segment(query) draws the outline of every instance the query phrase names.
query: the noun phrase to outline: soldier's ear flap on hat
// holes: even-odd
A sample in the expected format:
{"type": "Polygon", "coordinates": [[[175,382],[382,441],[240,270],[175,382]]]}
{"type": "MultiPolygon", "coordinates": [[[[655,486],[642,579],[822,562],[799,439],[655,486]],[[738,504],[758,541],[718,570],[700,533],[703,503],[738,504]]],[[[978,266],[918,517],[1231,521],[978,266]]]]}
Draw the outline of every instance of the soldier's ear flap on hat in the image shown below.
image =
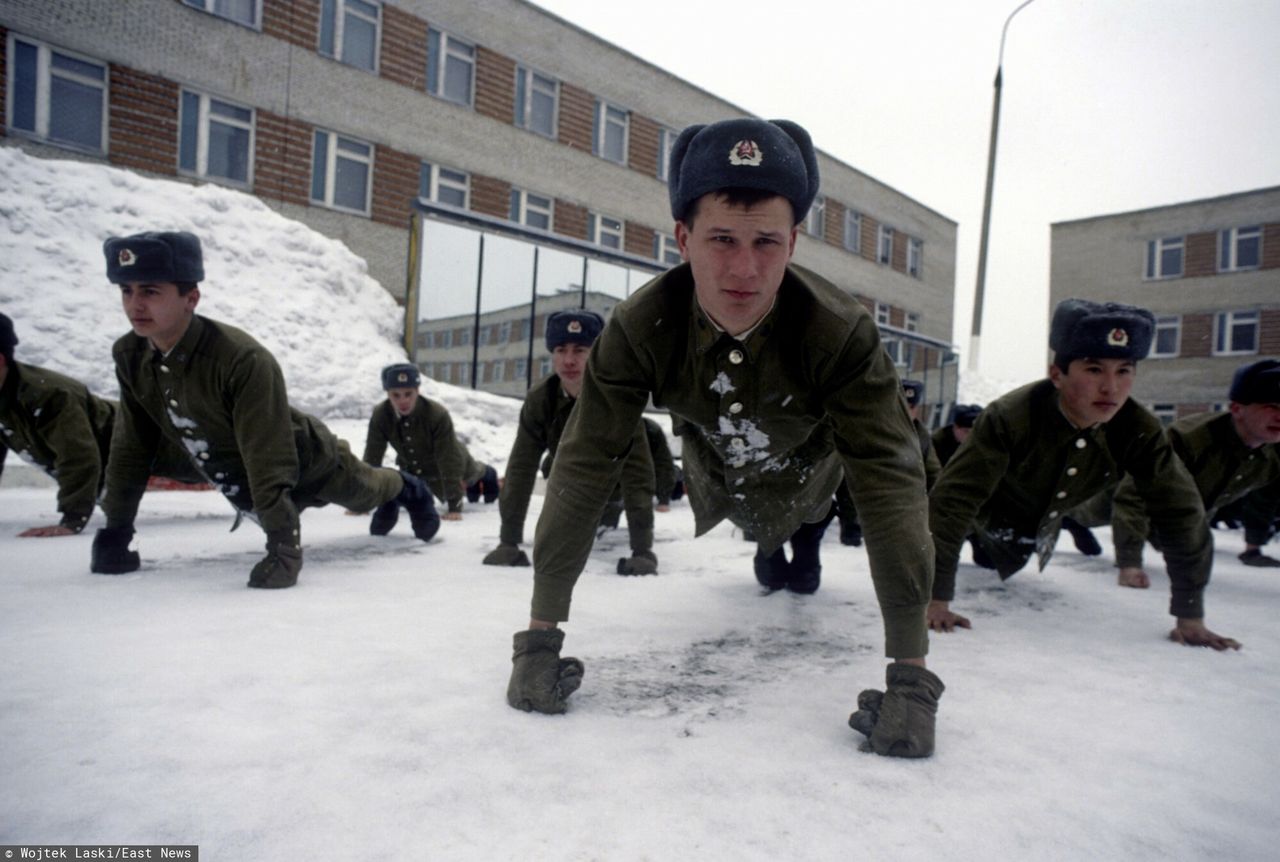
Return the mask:
{"type": "MultiPolygon", "coordinates": [[[[689,126],[681,131],[672,147],[669,159],[669,171],[668,188],[671,207],[675,211],[678,205],[678,192],[681,185],[680,180],[680,172],[691,141],[702,129],[706,128],[706,124],[697,124],[689,126]]],[[[674,214],[678,220],[683,220],[686,213],[682,211],[674,214]]]]}
{"type": "MultiPolygon", "coordinates": [[[[816,199],[819,189],[820,178],[816,155],[809,132],[791,120],[774,119],[769,121],[780,128],[796,143],[803,160],[807,179],[807,195],[810,200],[816,199]]],[[[798,224],[808,213],[798,215],[798,224]]]]}

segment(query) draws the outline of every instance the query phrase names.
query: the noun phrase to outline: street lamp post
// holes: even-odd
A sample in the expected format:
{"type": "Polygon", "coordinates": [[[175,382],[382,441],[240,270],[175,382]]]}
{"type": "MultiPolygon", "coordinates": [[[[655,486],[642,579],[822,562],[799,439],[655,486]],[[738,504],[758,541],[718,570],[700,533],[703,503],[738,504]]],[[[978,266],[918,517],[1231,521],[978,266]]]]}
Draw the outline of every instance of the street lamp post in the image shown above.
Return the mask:
{"type": "Polygon", "coordinates": [[[985,189],[974,304],[973,308],[968,368],[972,372],[977,372],[978,366],[988,247],[990,218],[1002,88],[1002,65],[1003,51],[1009,25],[1015,15],[1035,0],[1025,0],[1009,14],[1003,25],[998,57],[997,69],[994,81],[994,93],[985,189]]]}

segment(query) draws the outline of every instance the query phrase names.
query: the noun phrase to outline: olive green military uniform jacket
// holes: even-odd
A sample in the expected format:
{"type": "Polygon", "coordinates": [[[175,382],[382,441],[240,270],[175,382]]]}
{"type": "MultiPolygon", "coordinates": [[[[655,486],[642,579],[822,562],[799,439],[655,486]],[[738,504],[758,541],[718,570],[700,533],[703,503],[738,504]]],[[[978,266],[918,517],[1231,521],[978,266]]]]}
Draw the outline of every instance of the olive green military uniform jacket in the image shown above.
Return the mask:
{"type": "MultiPolygon", "coordinates": [[[[1251,450],[1244,444],[1236,430],[1230,412],[1200,414],[1175,421],[1166,431],[1171,445],[1194,479],[1208,519],[1220,508],[1280,479],[1280,446],[1269,444],[1251,450]]],[[[1142,567],[1143,544],[1151,531],[1146,505],[1133,480],[1127,476],[1116,490],[1112,510],[1112,523],[1117,565],[1123,567],[1142,567]]],[[[1157,533],[1156,538],[1163,546],[1165,539],[1157,533]]]]}
{"type": "Polygon", "coordinates": [[[652,458],[655,478],[655,492],[659,505],[669,505],[676,480],[676,466],[666,437],[661,427],[653,420],[646,418],[642,421],[645,428],[648,447],[652,458]]]}
{"type": "Polygon", "coordinates": [[[920,657],[928,651],[924,612],[930,593],[933,550],[929,535],[921,449],[902,396],[900,382],[871,316],[852,296],[798,265],[787,269],[773,308],[743,342],[717,329],[696,303],[691,268],[685,263],[658,277],[615,308],[589,359],[579,402],[564,432],[535,539],[533,618],[555,621],[567,619],[571,593],[590,546],[592,528],[630,444],[632,431],[648,401],[670,410],[681,431],[685,480],[699,535],[727,518],[752,533],[767,551],[782,545],[802,523],[821,518],[844,471],[863,521],[874,581],[885,620],[889,656],[920,657]]]}
{"type": "Polygon", "coordinates": [[[934,450],[930,433],[924,425],[918,420],[913,419],[912,422],[918,438],[924,464],[926,479],[926,489],[932,488],[941,472],[942,465],[938,455],[934,450]]]}
{"type": "Polygon", "coordinates": [[[932,448],[940,465],[945,466],[950,460],[961,445],[954,437],[952,425],[947,425],[934,431],[931,437],[932,448]]]}
{"type": "MultiPolygon", "coordinates": [[[[545,450],[552,460],[553,471],[563,432],[578,402],[563,391],[559,377],[553,373],[526,394],[499,498],[501,521],[500,541],[509,544],[521,544],[528,505],[536,482],[539,461],[545,450]]],[[[654,479],[653,464],[642,425],[637,417],[623,450],[622,491],[633,550],[648,550],[652,548],[654,479]]],[[[592,535],[601,515],[598,511],[588,525],[592,535]]],[[[619,481],[616,475],[609,489],[611,494],[619,481]]],[[[585,550],[589,551],[592,544],[589,540],[585,550]]]]}
{"type": "Polygon", "coordinates": [[[369,423],[363,460],[374,467],[381,467],[388,443],[396,453],[396,463],[398,467],[420,478],[430,486],[434,495],[442,501],[447,501],[449,512],[461,512],[465,484],[471,484],[483,477],[484,465],[474,460],[464,445],[457,439],[449,412],[443,405],[420,396],[408,416],[400,416],[388,398],[375,407],[369,423]]]}
{"type": "Polygon", "coordinates": [[[58,484],[57,502],[62,525],[79,533],[91,517],[103,481],[116,407],[115,402],[93,396],[83,384],[62,374],[34,366],[14,362],[10,366],[0,396],[0,474],[9,450],[45,470],[58,484]]]}
{"type": "Polygon", "coordinates": [[[372,470],[352,456],[346,443],[335,437],[319,420],[289,407],[283,375],[272,354],[238,328],[196,315],[178,344],[166,355],[154,349],[147,339],[129,333],[115,342],[113,352],[121,393],[120,413],[114,430],[103,507],[110,527],[132,526],[156,454],[166,438],[187,452],[195,468],[240,511],[254,517],[268,535],[277,538],[298,537],[299,509],[332,501],[362,512],[372,509],[398,494],[403,482],[394,470],[372,470]]]}
{"type": "Polygon", "coordinates": [[[937,550],[933,599],[953,600],[960,548],[968,532],[976,530],[1002,542],[1033,536],[1042,569],[1051,555],[1066,512],[1130,476],[1162,535],[1170,537],[1165,556],[1172,587],[1171,613],[1178,617],[1203,617],[1203,591],[1209,578],[1213,546],[1194,481],[1174,452],[1157,419],[1130,398],[1110,422],[1085,429],[1075,428],[1060,411],[1057,389],[1047,379],[1009,392],[984,409],[967,439],[942,472],[930,495],[930,524],[937,550]]]}

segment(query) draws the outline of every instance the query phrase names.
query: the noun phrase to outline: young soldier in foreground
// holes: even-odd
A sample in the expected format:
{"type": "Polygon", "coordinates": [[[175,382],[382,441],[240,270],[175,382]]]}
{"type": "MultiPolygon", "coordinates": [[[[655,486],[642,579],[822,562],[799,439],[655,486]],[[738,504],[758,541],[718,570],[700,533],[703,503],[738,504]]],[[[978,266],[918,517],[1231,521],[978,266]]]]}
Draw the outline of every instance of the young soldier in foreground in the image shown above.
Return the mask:
{"type": "Polygon", "coordinates": [[[823,519],[842,474],[847,474],[864,523],[872,572],[885,623],[888,691],[863,691],[851,723],[879,754],[918,757],[933,752],[936,707],[944,685],[925,665],[932,553],[920,447],[903,403],[896,372],[869,313],[849,293],[790,263],[798,230],[819,188],[815,154],[807,132],[793,123],[743,119],[685,128],[672,149],[669,188],[677,241],[686,263],[668,271],[618,305],[590,357],[577,407],[564,432],[534,542],[534,589],[529,630],[517,633],[507,700],[513,707],[556,714],[582,680],[583,662],[560,656],[572,591],[591,545],[592,532],[648,400],[670,409],[681,425],[686,486],[700,535],[727,517],[772,551],[805,523],[823,519]]]}
{"type": "Polygon", "coordinates": [[[121,393],[120,412],[113,433],[103,503],[108,525],[97,532],[92,549],[91,572],[116,575],[140,568],[139,553],[129,550],[135,516],[157,453],[166,439],[188,453],[195,469],[226,496],[238,512],[256,520],[267,534],[266,557],[252,568],[249,587],[278,588],[294,586],[302,565],[298,510],[331,502],[366,512],[395,497],[408,507],[431,506],[429,489],[415,477],[365,465],[318,420],[289,407],[283,376],[273,356],[250,336],[234,327],[194,314],[204,275],[200,242],[192,233],[170,232],[111,238],[104,243],[108,280],[120,286],[123,308],[134,331],[116,341],[113,352],[121,393]]]}
{"type": "MultiPolygon", "coordinates": [[[[1273,512],[1280,489],[1280,396],[1280,361],[1269,358],[1238,369],[1231,384],[1229,412],[1199,414],[1175,421],[1167,430],[1172,446],[1195,480],[1209,523],[1220,508],[1247,496],[1250,492],[1270,486],[1270,507],[1273,512]]],[[[1143,567],[1143,545],[1149,535],[1161,546],[1165,538],[1152,532],[1145,505],[1132,479],[1126,477],[1117,490],[1112,505],[1111,523],[1120,585],[1146,589],[1151,582],[1143,567]]],[[[1249,552],[1260,556],[1259,543],[1252,542],[1240,559],[1249,565],[1249,552]]]]}
{"type": "Polygon", "coordinates": [[[1185,644],[1238,649],[1238,642],[1211,632],[1203,623],[1203,592],[1211,574],[1212,542],[1196,486],[1169,444],[1158,420],[1129,397],[1138,358],[1146,356],[1155,326],[1150,311],[1125,305],[1069,299],[1057,305],[1051,325],[1050,346],[1055,353],[1048,379],[1010,392],[984,408],[968,439],[946,466],[930,495],[930,522],[937,551],[933,597],[928,613],[930,627],[943,632],[970,626],[968,619],[950,611],[960,548],[969,532],[1004,579],[1019,571],[1033,553],[1038,553],[1042,569],[1054,548],[1063,513],[1115,485],[1128,473],[1164,543],[1164,554],[1172,586],[1171,612],[1178,620],[1170,638],[1185,644]]]}
{"type": "Polygon", "coordinates": [[[58,483],[58,510],[62,516],[59,524],[28,528],[18,537],[48,537],[74,535],[82,530],[92,515],[103,480],[116,404],[92,395],[84,385],[62,374],[14,361],[14,347],[19,343],[10,318],[0,313],[0,473],[9,450],[44,469],[58,483]]]}
{"type": "MultiPolygon", "coordinates": [[[[499,546],[482,559],[485,565],[529,566],[528,556],[518,546],[523,540],[524,524],[540,461],[545,451],[554,469],[563,433],[578,404],[588,355],[603,326],[603,318],[589,310],[567,310],[550,315],[546,322],[546,346],[552,357],[553,374],[527,392],[499,498],[501,525],[499,546]]],[[[644,428],[637,417],[626,445],[620,456],[622,497],[627,516],[632,555],[619,560],[617,572],[624,575],[657,574],[657,559],[652,549],[653,527],[654,468],[644,428]]],[[[598,511],[589,525],[593,535],[602,513],[598,511]]],[[[616,477],[609,490],[615,494],[619,482],[616,477]]]]}
{"type": "MultiPolygon", "coordinates": [[[[461,520],[464,491],[467,487],[483,481],[487,488],[497,489],[497,477],[492,467],[475,461],[455,434],[450,414],[444,406],[419,394],[420,375],[416,365],[401,363],[384,368],[380,377],[388,398],[375,407],[369,423],[363,459],[370,466],[381,467],[388,443],[396,453],[396,466],[424,481],[438,499],[449,506],[443,520],[461,520]]],[[[400,504],[393,498],[374,511],[370,525],[371,535],[386,535],[398,521],[400,504]]],[[[429,532],[433,535],[439,525],[432,506],[431,513],[409,511],[413,533],[429,532]]]]}

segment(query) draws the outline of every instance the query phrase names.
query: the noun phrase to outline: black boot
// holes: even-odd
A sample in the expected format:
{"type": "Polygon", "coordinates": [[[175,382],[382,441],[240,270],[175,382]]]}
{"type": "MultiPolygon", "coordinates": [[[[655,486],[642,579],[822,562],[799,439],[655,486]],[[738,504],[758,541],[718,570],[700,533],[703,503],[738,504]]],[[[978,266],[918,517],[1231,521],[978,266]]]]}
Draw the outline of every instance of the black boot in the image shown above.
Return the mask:
{"type": "Polygon", "coordinates": [[[388,534],[398,521],[400,505],[395,498],[384,503],[375,510],[370,523],[370,535],[383,536],[388,534]]]}
{"type": "Polygon", "coordinates": [[[409,514],[414,536],[423,541],[429,541],[439,530],[441,519],[436,510],[430,488],[419,478],[401,470],[404,486],[396,500],[409,514]]]}
{"type": "Polygon", "coordinates": [[[819,552],[820,544],[830,519],[829,517],[820,522],[811,524],[804,524],[791,536],[792,556],[791,572],[786,587],[794,593],[811,594],[817,591],[820,585],[821,566],[819,552]]]}
{"type": "Polygon", "coordinates": [[[841,520],[840,540],[843,545],[859,547],[863,544],[863,534],[859,521],[852,519],[842,519],[841,520]]]}
{"type": "Polygon", "coordinates": [[[787,560],[784,550],[781,546],[770,555],[765,555],[762,550],[758,547],[753,563],[756,578],[760,585],[770,590],[778,590],[787,586],[790,573],[790,565],[787,560]]]}
{"type": "Polygon", "coordinates": [[[1064,517],[1062,521],[1062,527],[1069,532],[1078,551],[1087,556],[1099,556],[1102,552],[1101,546],[1088,528],[1068,517],[1064,517]]]}

